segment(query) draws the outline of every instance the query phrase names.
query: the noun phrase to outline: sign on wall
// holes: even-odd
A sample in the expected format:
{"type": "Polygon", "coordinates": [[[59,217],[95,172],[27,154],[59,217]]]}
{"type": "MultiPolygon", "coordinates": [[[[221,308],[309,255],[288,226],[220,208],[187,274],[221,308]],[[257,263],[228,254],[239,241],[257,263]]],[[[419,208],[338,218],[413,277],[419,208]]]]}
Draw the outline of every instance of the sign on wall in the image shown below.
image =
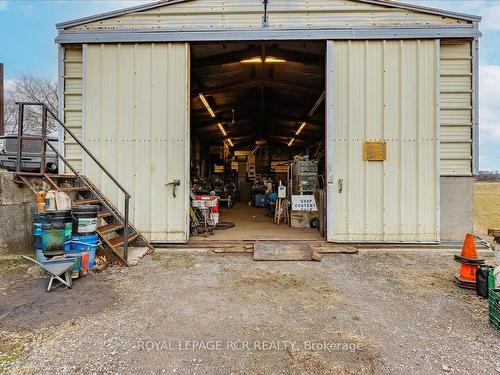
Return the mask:
{"type": "Polygon", "coordinates": [[[365,141],[363,149],[363,157],[365,161],[386,161],[386,142],[373,142],[365,141]]]}
{"type": "Polygon", "coordinates": [[[315,199],[313,195],[292,195],[292,210],[297,211],[318,211],[315,199]]]}

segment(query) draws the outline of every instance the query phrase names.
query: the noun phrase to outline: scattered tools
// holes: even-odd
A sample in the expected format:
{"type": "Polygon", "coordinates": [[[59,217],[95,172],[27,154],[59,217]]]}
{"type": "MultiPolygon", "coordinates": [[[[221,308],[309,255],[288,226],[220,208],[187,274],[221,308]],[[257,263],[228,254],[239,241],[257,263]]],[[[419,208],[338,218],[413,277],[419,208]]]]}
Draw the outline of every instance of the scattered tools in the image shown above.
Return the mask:
{"type": "Polygon", "coordinates": [[[468,289],[476,289],[476,273],[479,266],[480,265],[484,264],[484,259],[478,259],[475,243],[475,235],[468,233],[465,238],[463,247],[460,255],[454,255],[454,260],[461,264],[459,273],[454,275],[457,286],[468,289]]]}

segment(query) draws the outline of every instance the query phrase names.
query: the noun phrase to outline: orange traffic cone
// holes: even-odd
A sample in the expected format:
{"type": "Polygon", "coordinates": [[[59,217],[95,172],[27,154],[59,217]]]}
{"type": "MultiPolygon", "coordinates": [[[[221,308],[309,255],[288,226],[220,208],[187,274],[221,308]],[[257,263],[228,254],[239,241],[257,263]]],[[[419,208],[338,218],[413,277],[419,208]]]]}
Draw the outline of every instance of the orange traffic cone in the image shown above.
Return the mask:
{"type": "Polygon", "coordinates": [[[459,287],[470,288],[474,288],[476,281],[476,273],[479,265],[484,263],[484,259],[478,259],[474,238],[473,234],[468,233],[465,238],[462,250],[461,255],[455,255],[454,260],[460,263],[460,271],[458,275],[455,275],[455,281],[459,287]]]}
{"type": "Polygon", "coordinates": [[[474,236],[472,234],[468,233],[465,238],[461,254],[461,257],[472,260],[476,260],[478,258],[477,255],[475,244],[474,236]]]}
{"type": "Polygon", "coordinates": [[[479,265],[461,264],[460,267],[459,277],[463,279],[475,283],[476,279],[476,273],[479,265]]]}

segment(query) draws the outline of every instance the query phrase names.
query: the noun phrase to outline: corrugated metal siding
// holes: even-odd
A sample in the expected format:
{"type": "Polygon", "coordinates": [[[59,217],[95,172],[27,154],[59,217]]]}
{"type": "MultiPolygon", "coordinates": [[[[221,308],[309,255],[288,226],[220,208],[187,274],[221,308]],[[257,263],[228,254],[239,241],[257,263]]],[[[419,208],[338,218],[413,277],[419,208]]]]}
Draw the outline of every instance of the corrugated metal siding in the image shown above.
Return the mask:
{"type": "MultiPolygon", "coordinates": [[[[86,77],[85,84],[86,100],[85,143],[97,157],[124,186],[132,196],[131,205],[131,222],[151,240],[178,242],[187,242],[187,198],[185,191],[189,183],[188,162],[189,134],[189,48],[187,44],[122,44],[86,45],[86,77]],[[176,189],[176,199],[172,193],[172,188],[164,185],[176,179],[181,180],[181,186],[176,189]]],[[[86,160],[86,173],[119,208],[123,210],[123,195],[92,162],[86,160]]]]}
{"type": "MultiPolygon", "coordinates": [[[[82,137],[82,84],[83,70],[82,45],[78,46],[65,46],[64,51],[64,123],[81,141],[82,137]]],[[[66,134],[64,143],[65,151],[64,149],[65,157],[78,171],[82,171],[82,156],[81,149],[76,143],[73,138],[66,134]]],[[[66,173],[72,173],[67,166],[66,173]]]]}
{"type": "Polygon", "coordinates": [[[332,171],[328,178],[329,211],[328,241],[379,241],[392,242],[401,241],[432,242],[438,240],[438,221],[437,100],[437,50],[435,41],[427,40],[408,41],[328,41],[327,88],[328,93],[327,136],[328,169],[332,171]],[[387,141],[387,160],[382,162],[363,161],[363,141],[380,141],[387,141]],[[343,191],[339,193],[339,180],[343,181],[343,191]]]}
{"type": "Polygon", "coordinates": [[[441,77],[440,81],[441,95],[441,176],[472,176],[472,63],[471,41],[442,41],[441,43],[440,63],[441,67],[441,77]]]}
{"type": "MultiPolygon", "coordinates": [[[[344,27],[406,25],[412,24],[421,25],[465,24],[467,21],[401,9],[343,0],[299,0],[295,1],[283,0],[274,0],[269,3],[268,9],[269,19],[269,28],[301,28],[344,27]]],[[[77,26],[73,29],[227,29],[262,28],[263,5],[261,1],[249,0],[197,0],[168,5],[145,11],[128,14],[104,20],[77,26]]]]}

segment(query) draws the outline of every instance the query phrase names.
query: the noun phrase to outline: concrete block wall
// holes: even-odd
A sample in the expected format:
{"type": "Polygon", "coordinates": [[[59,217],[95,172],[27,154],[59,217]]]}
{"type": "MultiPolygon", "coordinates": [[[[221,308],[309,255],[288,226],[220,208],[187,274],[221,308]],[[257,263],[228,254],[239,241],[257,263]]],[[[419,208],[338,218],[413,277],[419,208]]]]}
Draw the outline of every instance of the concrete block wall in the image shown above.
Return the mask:
{"type": "Polygon", "coordinates": [[[474,183],[473,177],[441,177],[440,196],[441,232],[441,241],[463,241],[467,233],[472,233],[473,229],[473,205],[474,183]]]}
{"type": "Polygon", "coordinates": [[[33,249],[33,240],[32,231],[33,213],[35,209],[35,195],[28,187],[20,186],[13,182],[13,173],[0,169],[0,254],[21,252],[26,253],[33,249]]]}

